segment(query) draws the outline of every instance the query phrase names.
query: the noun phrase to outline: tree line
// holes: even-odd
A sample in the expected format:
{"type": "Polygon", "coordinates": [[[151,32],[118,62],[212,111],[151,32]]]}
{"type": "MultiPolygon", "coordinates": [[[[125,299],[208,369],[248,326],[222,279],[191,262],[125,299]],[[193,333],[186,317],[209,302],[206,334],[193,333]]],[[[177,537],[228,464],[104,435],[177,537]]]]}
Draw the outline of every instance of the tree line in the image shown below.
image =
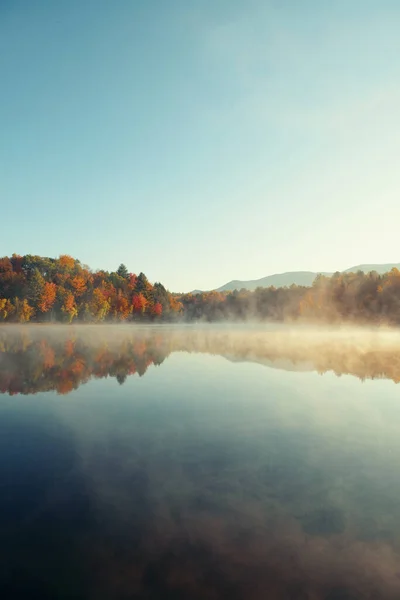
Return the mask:
{"type": "Polygon", "coordinates": [[[259,288],[254,291],[243,290],[223,293],[214,291],[195,294],[181,294],[171,293],[160,283],[151,284],[143,272],[138,275],[129,272],[123,263],[114,272],[100,270],[93,272],[78,260],[66,255],[54,258],[14,254],[0,259],[0,321],[23,323],[33,321],[39,322],[78,321],[86,322],[123,321],[177,321],[196,322],[241,321],[252,320],[286,322],[300,321],[334,323],[347,322],[396,325],[400,323],[400,271],[394,267],[389,273],[381,275],[375,272],[337,273],[330,277],[318,275],[311,287],[301,286],[259,288]]]}
{"type": "Polygon", "coordinates": [[[62,255],[58,258],[51,258],[29,255],[21,256],[14,254],[10,257],[0,258],[0,321],[25,323],[31,321],[44,322],[48,321],[53,322],[62,321],[70,323],[76,320],[88,322],[143,320],[169,319],[181,312],[182,307],[176,297],[169,293],[161,283],[151,284],[143,272],[138,275],[130,273],[122,263],[114,273],[102,270],[94,272],[69,255],[62,255]]]}
{"type": "Polygon", "coordinates": [[[330,277],[318,275],[311,286],[299,286],[258,288],[254,291],[244,290],[222,293],[214,291],[197,294],[186,294],[178,297],[183,307],[184,318],[189,321],[221,321],[225,320],[238,321],[255,320],[281,322],[292,322],[299,321],[336,324],[350,322],[358,324],[380,324],[395,325],[400,324],[400,272],[396,267],[389,272],[381,275],[376,272],[336,273],[330,277]]]}

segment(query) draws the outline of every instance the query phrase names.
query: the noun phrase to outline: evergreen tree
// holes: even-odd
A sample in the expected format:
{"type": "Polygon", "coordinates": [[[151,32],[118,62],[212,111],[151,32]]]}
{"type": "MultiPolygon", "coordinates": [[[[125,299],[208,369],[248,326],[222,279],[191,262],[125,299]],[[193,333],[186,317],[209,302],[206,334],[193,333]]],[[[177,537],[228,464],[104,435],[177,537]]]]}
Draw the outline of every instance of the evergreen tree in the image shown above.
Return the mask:
{"type": "Polygon", "coordinates": [[[119,276],[125,279],[127,279],[129,278],[129,274],[126,266],[122,263],[121,263],[116,272],[119,276]]]}

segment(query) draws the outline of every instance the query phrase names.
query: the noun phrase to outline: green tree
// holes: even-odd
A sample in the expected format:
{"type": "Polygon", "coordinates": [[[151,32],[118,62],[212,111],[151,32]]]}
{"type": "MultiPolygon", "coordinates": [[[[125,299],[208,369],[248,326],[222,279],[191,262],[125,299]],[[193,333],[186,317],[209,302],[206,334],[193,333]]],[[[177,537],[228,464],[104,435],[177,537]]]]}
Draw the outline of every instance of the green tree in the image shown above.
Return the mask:
{"type": "Polygon", "coordinates": [[[125,279],[127,279],[129,278],[129,274],[126,266],[122,263],[121,263],[116,272],[119,276],[125,279]]]}

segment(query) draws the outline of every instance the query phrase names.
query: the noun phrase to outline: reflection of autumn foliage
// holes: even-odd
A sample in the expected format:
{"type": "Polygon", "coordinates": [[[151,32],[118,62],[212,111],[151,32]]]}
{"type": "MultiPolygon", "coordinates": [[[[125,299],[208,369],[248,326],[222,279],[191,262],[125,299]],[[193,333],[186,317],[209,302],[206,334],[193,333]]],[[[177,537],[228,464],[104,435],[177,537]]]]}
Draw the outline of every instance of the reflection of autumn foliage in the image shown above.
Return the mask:
{"type": "Polygon", "coordinates": [[[71,339],[67,339],[65,343],[65,353],[69,358],[74,352],[74,341],[71,339]]]}
{"type": "Polygon", "coordinates": [[[42,340],[40,343],[40,353],[43,359],[43,366],[46,370],[50,369],[54,366],[55,360],[55,354],[53,348],[45,341],[47,340],[42,340]]]}
{"type": "Polygon", "coordinates": [[[163,340],[153,336],[138,339],[136,335],[122,336],[117,339],[95,335],[87,329],[88,337],[81,330],[80,334],[73,333],[68,329],[60,330],[54,335],[48,330],[16,330],[8,328],[0,331],[0,392],[29,394],[44,391],[54,390],[61,394],[67,394],[92,378],[115,377],[121,384],[128,375],[137,373],[142,376],[151,364],[160,364],[167,354],[162,348],[163,340]]]}
{"type": "Polygon", "coordinates": [[[79,326],[72,329],[68,327],[43,327],[22,328],[7,327],[0,330],[0,391],[12,394],[55,390],[59,393],[67,394],[92,378],[114,377],[122,384],[127,376],[135,374],[144,375],[151,364],[159,365],[172,352],[179,351],[218,354],[234,361],[253,361],[285,369],[315,370],[320,373],[332,371],[338,375],[351,374],[363,379],[370,378],[388,378],[400,383],[400,346],[393,336],[360,332],[356,334],[322,333],[307,333],[285,329],[264,331],[236,329],[226,330],[171,328],[164,331],[159,328],[143,328],[117,329],[110,327],[79,326]]]}

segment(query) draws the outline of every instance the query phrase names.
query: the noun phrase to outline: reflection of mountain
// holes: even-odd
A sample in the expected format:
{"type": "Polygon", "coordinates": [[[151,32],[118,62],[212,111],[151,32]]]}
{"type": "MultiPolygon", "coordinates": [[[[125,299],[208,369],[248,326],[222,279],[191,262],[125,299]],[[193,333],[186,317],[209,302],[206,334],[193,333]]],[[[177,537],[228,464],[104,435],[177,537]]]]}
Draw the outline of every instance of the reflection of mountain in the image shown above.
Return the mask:
{"type": "Polygon", "coordinates": [[[196,352],[221,355],[232,361],[243,361],[254,362],[285,370],[315,370],[321,373],[332,371],[338,375],[351,374],[363,379],[370,378],[386,378],[400,382],[400,344],[397,340],[395,334],[366,332],[308,332],[303,329],[295,330],[286,328],[267,330],[236,328],[231,329],[157,328],[131,328],[101,326],[61,327],[33,327],[7,327],[0,330],[0,391],[12,394],[55,390],[59,393],[66,394],[92,378],[115,377],[121,385],[129,374],[143,376],[150,365],[159,365],[172,353],[177,351],[196,352]]]}
{"type": "Polygon", "coordinates": [[[231,362],[235,363],[239,363],[250,362],[262,365],[270,368],[284,370],[284,371],[301,372],[308,372],[314,370],[314,364],[310,361],[306,361],[294,363],[289,359],[285,359],[283,358],[274,360],[268,359],[259,359],[255,358],[251,359],[242,359],[235,357],[234,357],[225,354],[225,358],[231,362]]]}

